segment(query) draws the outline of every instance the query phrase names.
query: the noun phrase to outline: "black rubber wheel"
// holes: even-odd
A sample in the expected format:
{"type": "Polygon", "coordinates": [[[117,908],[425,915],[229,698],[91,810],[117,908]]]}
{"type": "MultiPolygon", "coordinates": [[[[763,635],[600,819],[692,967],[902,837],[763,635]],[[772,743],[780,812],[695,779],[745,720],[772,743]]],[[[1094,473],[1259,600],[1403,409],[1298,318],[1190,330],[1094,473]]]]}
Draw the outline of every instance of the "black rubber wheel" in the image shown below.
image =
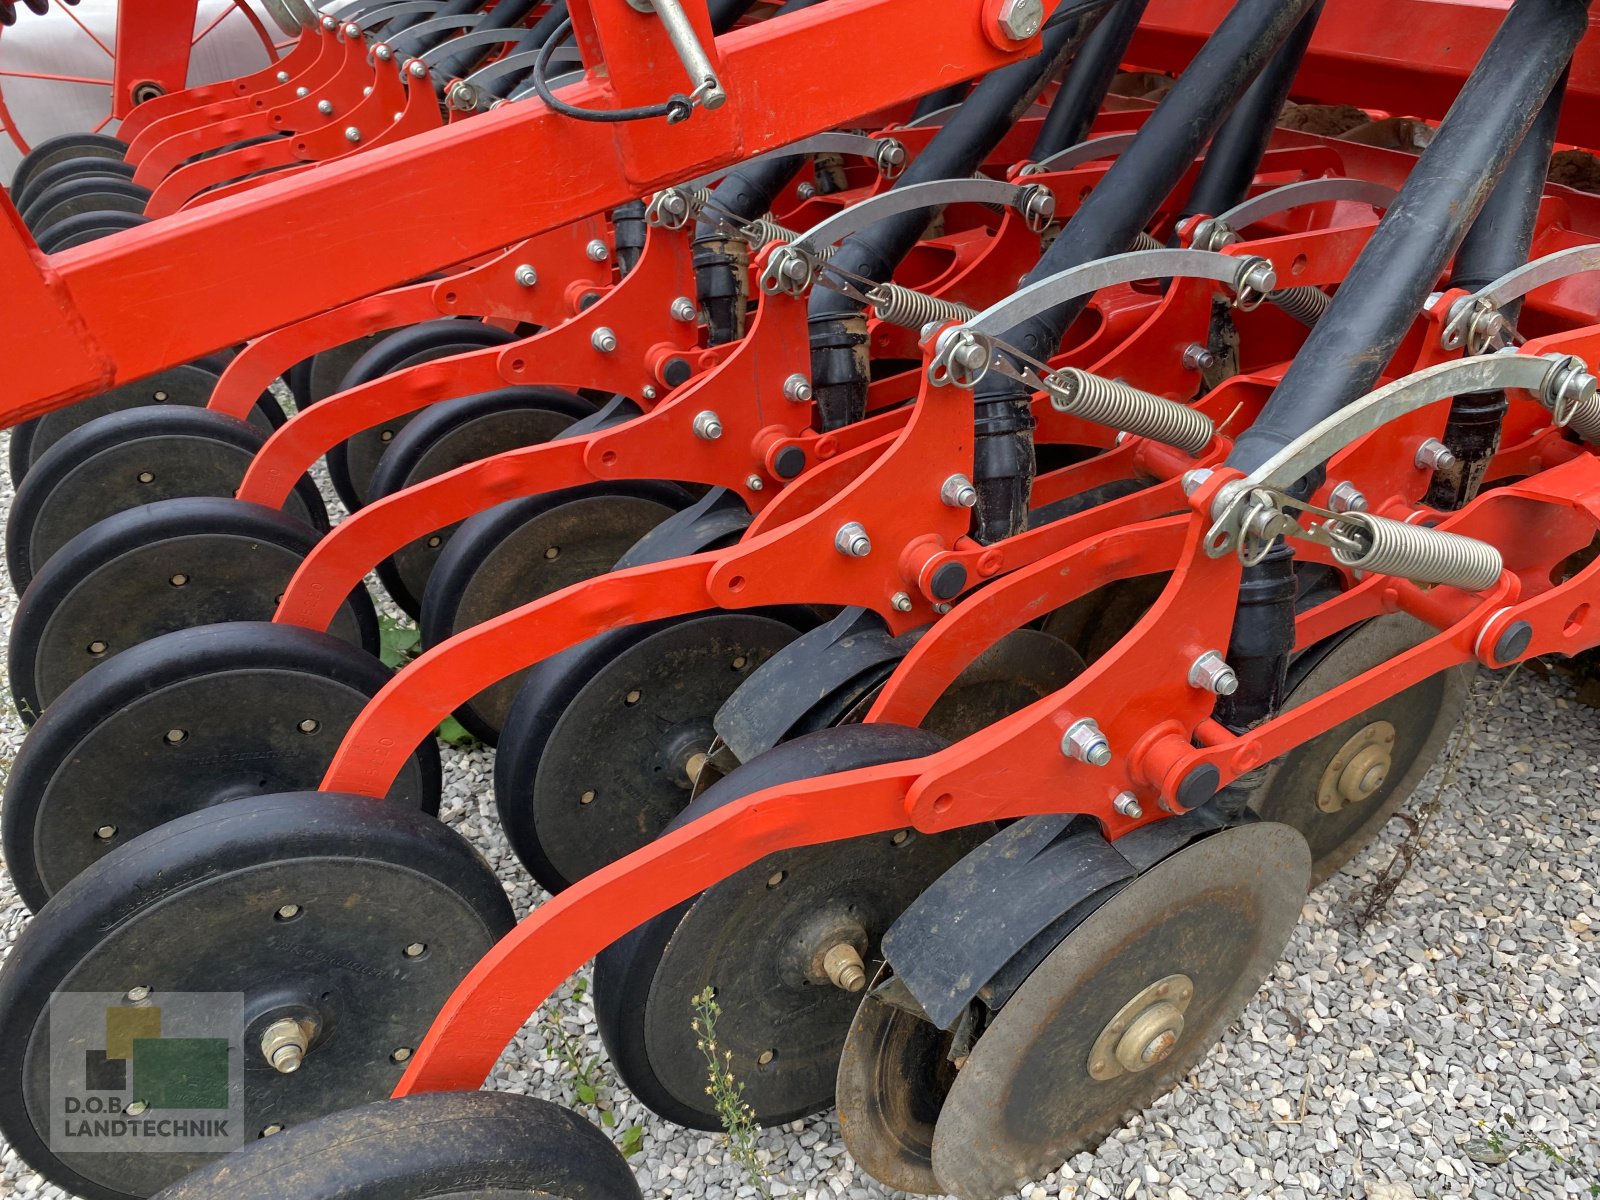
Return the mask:
{"type": "MultiPolygon", "coordinates": [[[[819,975],[819,958],[832,948],[851,943],[871,977],[882,934],[923,889],[993,832],[988,825],[928,836],[907,829],[774,854],[638,928],[597,956],[594,992],[599,1029],[617,1073],[639,1099],[665,1118],[699,1130],[720,1128],[694,1026],[694,997],[710,986],[721,1010],[716,1040],[757,1121],[768,1126],[804,1117],[831,1105],[839,1056],[860,996],[819,975]]],[[[734,771],[697,798],[669,829],[766,787],[926,755],[945,744],[927,732],[886,725],[863,725],[821,732],[788,742],[734,771]]]]}
{"type": "Polygon", "coordinates": [[[35,144],[19,163],[12,177],[9,191],[14,195],[21,194],[34,174],[62,162],[95,158],[104,158],[123,161],[128,149],[127,143],[109,135],[81,132],[60,135],[35,144]]]}
{"type": "MultiPolygon", "coordinates": [[[[0,848],[23,901],[36,911],[75,875],[138,835],[185,814],[238,798],[318,785],[349,725],[391,675],[375,658],[327,635],[292,626],[242,622],[177,631],[128,650],[69,686],[32,727],[17,754],[0,809],[0,848]]],[[[388,797],[397,806],[437,812],[441,773],[436,743],[429,738],[409,758],[388,797]]]]}
{"type": "Polygon", "coordinates": [[[191,1175],[158,1194],[160,1200],[466,1200],[638,1200],[641,1193],[623,1156],[597,1128],[572,1111],[547,1101],[513,1093],[461,1092],[414,1095],[339,1112],[257,1143],[191,1175]]]}
{"type": "MultiPolygon", "coordinates": [[[[571,392],[541,387],[511,387],[431,405],[414,416],[392,440],[372,474],[367,491],[368,503],[463,465],[518,448],[546,442],[594,410],[591,404],[571,392]]],[[[377,572],[388,593],[403,610],[415,618],[419,614],[427,580],[456,524],[421,537],[378,564],[377,572]]]]}
{"type": "MultiPolygon", "coordinates": [[[[320,538],[317,530],[274,509],[220,497],[192,497],[159,502],[112,515],[73,538],[43,565],[23,595],[12,626],[8,655],[13,698],[25,721],[31,721],[79,677],[127,649],[174,630],[233,621],[270,621],[289,579],[320,538]]],[[[376,657],[380,648],[379,625],[370,597],[358,586],[337,614],[328,632],[376,657]]]]}
{"type": "MultiPolygon", "coordinates": [[[[343,391],[418,364],[482,348],[509,344],[517,339],[515,334],[475,321],[446,318],[407,327],[373,342],[349,369],[337,389],[343,391]]],[[[378,463],[393,438],[417,413],[396,417],[357,434],[328,452],[326,457],[331,484],[348,509],[353,512],[365,504],[369,483],[378,463]]]]}
{"type": "MultiPolygon", "coordinates": [[[[1332,876],[1373,839],[1416,788],[1445,747],[1466,709],[1474,668],[1468,664],[1439,673],[1379,703],[1275,760],[1250,796],[1249,805],[1265,820],[1286,824],[1303,834],[1312,852],[1314,887],[1332,876]]],[[[1366,622],[1305,650],[1291,665],[1284,710],[1315,702],[1318,696],[1402,654],[1434,633],[1409,615],[1394,614],[1366,622]]]]}
{"type": "Polygon", "coordinates": [[[82,213],[68,218],[54,225],[36,238],[40,251],[51,254],[73,248],[112,234],[141,226],[150,220],[141,213],[123,211],[98,211],[82,213]]]}
{"type": "MultiPolygon", "coordinates": [[[[104,1200],[146,1196],[274,1126],[297,1125],[387,1095],[445,999],[470,968],[514,924],[510,907],[491,869],[459,835],[425,815],[358,796],[300,792],[242,799],[173,822],[98,862],[26,926],[0,976],[0,1131],[32,1167],[74,1194],[104,1200]],[[222,1096],[179,1113],[225,1118],[228,1133],[215,1141],[162,1152],[147,1141],[101,1153],[73,1152],[52,1102],[50,1038],[68,1038],[68,1087],[114,1057],[107,1027],[138,1025],[127,1037],[183,1037],[187,1028],[224,1046],[179,1042],[189,1087],[226,1082],[222,1096]],[[304,1057],[291,1074],[269,1064],[263,1034],[279,1021],[299,1023],[304,1057]],[[99,993],[92,1014],[77,1014],[55,993],[99,993]]],[[[174,1089],[141,1096],[165,1081],[147,1075],[137,1041],[117,1080],[96,1077],[100,1102],[144,1103],[154,1118],[177,1115],[174,1089]]]]}
{"type": "Polygon", "coordinates": [[[37,238],[67,219],[85,214],[104,212],[142,213],[150,196],[149,190],[119,176],[110,174],[94,174],[61,182],[39,194],[23,215],[24,222],[37,238]]]}
{"type": "Polygon", "coordinates": [[[519,858],[541,885],[554,893],[649,842],[690,802],[691,791],[715,734],[711,720],[728,696],[761,664],[798,635],[794,627],[783,620],[753,612],[715,612],[617,629],[530,668],[507,717],[495,762],[494,787],[502,827],[519,858]]]}
{"type": "MultiPolygon", "coordinates": [[[[463,522],[446,545],[429,579],[420,622],[422,646],[432,648],[458,633],[533,600],[605,572],[649,530],[691,502],[689,495],[674,484],[650,481],[585,486],[548,493],[500,504],[463,522]]],[[[457,719],[475,736],[494,745],[525,673],[520,671],[484,691],[456,711],[457,719]]]]}
{"type": "MultiPolygon", "coordinates": [[[[8,465],[14,487],[20,483],[37,459],[68,433],[108,413],[153,405],[183,406],[203,409],[208,404],[219,376],[227,362],[218,356],[209,356],[192,363],[179,365],[81,400],[12,428],[8,454],[8,465]]],[[[282,425],[287,417],[270,391],[260,395],[248,419],[251,424],[266,433],[282,425]]]]}
{"type": "Polygon", "coordinates": [[[339,391],[350,370],[360,357],[378,341],[398,330],[391,329],[377,331],[319,352],[309,360],[306,388],[308,402],[313,403],[339,391]]]}
{"type": "MultiPolygon", "coordinates": [[[[6,558],[15,589],[24,591],[36,570],[69,540],[106,517],[142,504],[180,497],[233,495],[266,436],[251,424],[203,409],[156,405],[107,414],[71,432],[38,457],[15,494],[6,529],[6,558]]],[[[309,477],[299,480],[282,511],[322,531],[329,527],[320,495],[309,477]]]]}
{"type": "Polygon", "coordinates": [[[32,174],[24,187],[11,193],[14,206],[22,213],[36,196],[58,183],[87,175],[109,175],[131,180],[136,172],[135,165],[119,158],[109,158],[89,156],[63,159],[32,174]]]}

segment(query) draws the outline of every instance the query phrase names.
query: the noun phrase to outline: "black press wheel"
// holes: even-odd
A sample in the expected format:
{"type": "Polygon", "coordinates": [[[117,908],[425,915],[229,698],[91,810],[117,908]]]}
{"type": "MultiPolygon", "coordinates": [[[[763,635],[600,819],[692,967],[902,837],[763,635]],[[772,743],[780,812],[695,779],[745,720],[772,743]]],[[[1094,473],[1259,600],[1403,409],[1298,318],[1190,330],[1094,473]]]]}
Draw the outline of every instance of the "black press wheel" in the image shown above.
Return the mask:
{"type": "Polygon", "coordinates": [[[74,178],[87,175],[112,175],[131,181],[136,171],[136,165],[121,159],[88,156],[61,160],[32,174],[22,189],[12,192],[13,203],[21,213],[34,198],[55,184],[74,178]]]}
{"type": "MultiPolygon", "coordinates": [[[[0,845],[20,895],[34,911],[82,870],[142,833],[194,811],[242,797],[316,786],[353,719],[391,676],[379,661],[335,638],[298,627],[242,622],[178,631],[127,650],[69,686],[31,728],[14,762],[0,811],[0,845]]],[[[395,806],[437,812],[441,771],[435,742],[429,738],[406,762],[388,798],[395,806]]]]}
{"type": "MultiPolygon", "coordinates": [[[[716,1039],[757,1120],[767,1125],[798,1119],[831,1105],[840,1053],[863,987],[873,971],[882,934],[924,889],[993,831],[988,824],[932,836],[905,829],[774,854],[633,931],[597,956],[594,988],[597,1022],[614,1066],[635,1095],[660,1115],[694,1129],[721,1127],[707,1087],[706,1063],[693,1026],[695,997],[710,986],[721,1010],[716,1039]]],[[[930,754],[945,744],[932,734],[897,726],[865,725],[819,732],[784,744],[734,771],[699,796],[669,829],[766,787],[930,754]]]]}
{"type": "Polygon", "coordinates": [[[197,1172],[158,1194],[162,1200],[469,1200],[640,1200],[641,1193],[622,1155],[593,1125],[569,1110],[544,1100],[510,1093],[472,1092],[415,1095],[340,1112],[264,1140],[197,1172]]]}
{"type": "MultiPolygon", "coordinates": [[[[507,451],[548,441],[594,410],[592,404],[573,393],[546,387],[512,387],[434,404],[414,416],[390,443],[369,480],[368,503],[453,469],[507,451]]],[[[421,537],[378,564],[377,572],[388,593],[403,610],[415,618],[419,614],[427,580],[456,524],[421,537]]]]}
{"type": "Polygon", "coordinates": [[[128,144],[110,135],[79,132],[60,135],[35,144],[21,161],[12,177],[9,189],[13,195],[19,195],[29,183],[35,173],[69,160],[101,158],[123,161],[128,149],[128,144]]]}
{"type": "MultiPolygon", "coordinates": [[[[142,505],[179,497],[209,496],[232,497],[266,435],[252,424],[203,409],[160,404],[107,414],[65,435],[34,462],[17,491],[6,524],[6,554],[13,584],[21,593],[37,569],[72,538],[108,516],[142,505]]],[[[299,480],[282,509],[288,515],[325,532],[329,521],[320,496],[310,478],[299,480]]]]}
{"type": "MultiPolygon", "coordinates": [[[[67,434],[108,413],[149,405],[169,405],[202,408],[209,402],[218,377],[227,364],[221,359],[209,356],[190,363],[172,367],[81,400],[12,428],[7,461],[14,486],[19,485],[34,462],[67,434]]],[[[286,416],[278,403],[268,391],[258,399],[248,421],[266,434],[283,424],[286,416]]]]}
{"type": "MultiPolygon", "coordinates": [[[[455,634],[531,601],[610,570],[619,558],[659,523],[690,504],[690,496],[676,485],[652,480],[591,485],[541,494],[495,506],[462,522],[445,547],[428,581],[420,624],[423,647],[434,647],[455,634]]],[[[456,711],[457,719],[475,736],[494,745],[525,673],[519,671],[481,693],[456,711]]]]}
{"type": "Polygon", "coordinates": [[[471,967],[513,925],[513,913],[493,872],[460,836],[424,814],[358,796],[302,792],[244,799],[185,817],[104,859],[28,923],[0,974],[0,1132],[33,1168],[76,1195],[102,1200],[147,1196],[232,1147],[389,1094],[443,1002],[471,967]],[[210,1117],[228,1123],[213,1139],[162,1150],[158,1138],[81,1154],[67,1133],[64,1099],[81,1082],[80,1097],[131,1115],[210,1117]],[[180,1059],[145,1059],[141,1048],[187,1032],[180,1059]],[[88,1010],[71,1008],[57,993],[99,993],[88,1010]],[[50,1078],[54,1044],[58,1076],[50,1078]]]}
{"type": "Polygon", "coordinates": [[[138,212],[102,210],[82,213],[65,219],[55,224],[36,239],[40,250],[48,255],[79,246],[106,236],[147,224],[149,219],[138,212]]]}
{"type": "MultiPolygon", "coordinates": [[[[338,388],[346,391],[392,373],[427,362],[483,348],[504,345],[517,340],[514,334],[482,322],[447,318],[410,326],[373,341],[348,370],[338,388]]],[[[416,413],[394,417],[373,428],[363,430],[327,453],[327,461],[330,483],[351,512],[365,504],[371,477],[387,447],[416,413]]],[[[339,356],[330,351],[331,361],[339,356]]]]}
{"type": "MultiPolygon", "coordinates": [[[[275,509],[220,497],[194,497],[163,501],[114,514],[76,536],[45,562],[22,597],[12,627],[8,656],[13,697],[24,720],[31,721],[79,677],[129,648],[174,630],[233,621],[270,621],[288,581],[321,537],[317,530],[275,509]]],[[[335,636],[378,656],[380,637],[376,613],[364,586],[353,590],[328,629],[335,636]]]]}
{"type": "Polygon", "coordinates": [[[532,667],[508,714],[495,763],[495,796],[502,827],[520,860],[544,887],[555,892],[648,843],[687,805],[716,733],[711,724],[718,709],[755,669],[798,635],[789,622],[755,612],[715,612],[618,629],[532,667]]]}

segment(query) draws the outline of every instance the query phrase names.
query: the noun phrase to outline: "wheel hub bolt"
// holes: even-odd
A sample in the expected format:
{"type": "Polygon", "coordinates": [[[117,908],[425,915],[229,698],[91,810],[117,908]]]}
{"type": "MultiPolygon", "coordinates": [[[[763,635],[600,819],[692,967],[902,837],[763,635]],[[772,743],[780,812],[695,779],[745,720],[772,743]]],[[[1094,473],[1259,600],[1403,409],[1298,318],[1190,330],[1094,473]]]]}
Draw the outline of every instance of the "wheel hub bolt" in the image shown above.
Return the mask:
{"type": "Polygon", "coordinates": [[[824,956],[824,969],[835,986],[846,992],[855,993],[864,989],[866,982],[865,966],[856,947],[848,942],[842,942],[830,948],[824,956]]]}
{"type": "Polygon", "coordinates": [[[1074,722],[1064,734],[1061,745],[1063,754],[1093,766],[1102,767],[1108,765],[1112,758],[1112,751],[1107,737],[1093,718],[1083,718],[1074,722]]]}
{"type": "Polygon", "coordinates": [[[1160,1002],[1146,1009],[1136,1017],[1118,1043],[1115,1054],[1118,1062],[1127,1072],[1136,1073],[1144,1070],[1168,1058],[1175,1048],[1184,1028],[1184,1014],[1171,1002],[1160,1002]]]}
{"type": "Polygon", "coordinates": [[[287,1074],[297,1071],[302,1064],[308,1049],[313,1030],[310,1023],[293,1018],[283,1018],[271,1023],[263,1032],[261,1039],[261,1052],[268,1063],[280,1073],[287,1074]]]}
{"type": "Polygon", "coordinates": [[[1193,663],[1188,674],[1188,681],[1191,686],[1202,689],[1217,695],[1232,695],[1238,688],[1238,677],[1219,651],[1208,650],[1199,656],[1193,663]]]}

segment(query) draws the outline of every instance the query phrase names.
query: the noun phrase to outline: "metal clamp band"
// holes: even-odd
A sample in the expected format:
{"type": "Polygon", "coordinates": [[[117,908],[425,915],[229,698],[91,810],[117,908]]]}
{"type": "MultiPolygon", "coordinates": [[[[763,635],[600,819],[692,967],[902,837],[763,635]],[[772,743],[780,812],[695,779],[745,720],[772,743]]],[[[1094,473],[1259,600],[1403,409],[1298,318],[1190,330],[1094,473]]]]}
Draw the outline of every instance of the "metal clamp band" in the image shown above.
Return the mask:
{"type": "Polygon", "coordinates": [[[1459,301],[1453,309],[1441,335],[1441,343],[1447,350],[1467,346],[1470,352],[1478,352],[1485,338],[1494,334],[1489,325],[1506,305],[1527,295],[1538,288],[1571,276],[1600,269],[1600,245],[1591,244],[1558,251],[1524,265],[1459,301]]]}
{"type": "Polygon", "coordinates": [[[1353,402],[1300,435],[1246,477],[1222,488],[1212,503],[1213,526],[1205,541],[1206,554],[1214,558],[1225,555],[1240,543],[1248,498],[1254,489],[1285,490],[1360,438],[1409,413],[1460,394],[1511,389],[1532,392],[1551,408],[1570,406],[1563,397],[1582,370],[1582,362],[1565,355],[1536,356],[1502,353],[1466,358],[1430,367],[1395,381],[1353,402]]]}
{"type": "Polygon", "coordinates": [[[815,279],[821,263],[821,248],[834,244],[880,220],[906,212],[966,202],[1007,205],[1021,212],[1032,229],[1043,229],[1055,212],[1054,198],[1048,189],[1036,184],[1018,184],[988,179],[945,179],[896,188],[847,207],[808,230],[802,237],[774,254],[761,278],[761,287],[770,294],[781,292],[796,296],[803,294],[815,279]]]}
{"type": "Polygon", "coordinates": [[[1088,139],[1065,148],[1037,162],[1023,164],[1016,174],[1018,178],[1051,172],[1063,172],[1100,159],[1119,157],[1137,136],[1137,131],[1127,131],[1088,139]]]}

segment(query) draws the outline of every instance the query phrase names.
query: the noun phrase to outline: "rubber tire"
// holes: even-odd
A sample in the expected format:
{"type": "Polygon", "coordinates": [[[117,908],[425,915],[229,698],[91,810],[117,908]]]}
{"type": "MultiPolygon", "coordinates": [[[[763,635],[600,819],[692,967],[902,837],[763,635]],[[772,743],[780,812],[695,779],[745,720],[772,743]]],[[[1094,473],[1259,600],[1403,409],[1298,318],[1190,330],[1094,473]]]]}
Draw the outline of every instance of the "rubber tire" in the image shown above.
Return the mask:
{"type": "Polygon", "coordinates": [[[52,254],[76,247],[109,235],[148,224],[150,219],[138,213],[112,211],[79,214],[54,225],[36,239],[41,253],[52,254]]]}
{"type": "MultiPolygon", "coordinates": [[[[95,509],[86,520],[50,545],[38,544],[38,526],[60,502],[60,488],[71,483],[93,496],[92,461],[97,455],[118,452],[142,435],[154,437],[187,437],[214,442],[237,453],[241,462],[256,455],[267,436],[249,423],[203,409],[180,406],[145,406],[107,414],[69,433],[36,460],[16,492],[7,519],[5,534],[6,559],[13,585],[19,593],[25,591],[35,571],[51,553],[94,524],[122,509],[95,509]]],[[[304,476],[295,486],[283,511],[323,532],[330,527],[322,499],[313,482],[304,476]]],[[[144,503],[196,494],[189,491],[171,493],[162,484],[144,503]]],[[[232,495],[238,483],[229,482],[225,495],[232,495]]]]}
{"type": "Polygon", "coordinates": [[[82,132],[58,135],[34,145],[19,163],[13,175],[8,189],[15,196],[25,188],[34,172],[66,160],[101,157],[125,160],[128,144],[110,135],[82,132]]]}
{"type": "MultiPolygon", "coordinates": [[[[517,335],[480,322],[448,318],[413,325],[380,339],[358,358],[341,383],[342,392],[413,365],[482,348],[507,345],[517,340],[517,335]]],[[[367,430],[327,452],[326,459],[331,485],[351,513],[359,509],[365,502],[371,472],[380,457],[364,450],[352,460],[350,441],[375,437],[375,430],[367,430]]],[[[416,413],[382,423],[397,434],[416,413]]]]}
{"type": "Polygon", "coordinates": [[[69,179],[92,174],[114,175],[131,181],[137,169],[134,164],[115,158],[90,157],[64,159],[31,174],[23,190],[12,193],[13,204],[21,213],[33,199],[51,186],[69,179]]]}
{"type": "Polygon", "coordinates": [[[642,1200],[640,1190],[622,1154],[589,1122],[562,1106],[528,1096],[495,1091],[417,1094],[344,1111],[263,1140],[189,1176],[157,1194],[156,1200],[422,1200],[426,1197],[459,1196],[463,1186],[494,1187],[499,1194],[572,1200],[642,1200]]]}
{"type": "MultiPolygon", "coordinates": [[[[40,977],[62,979],[111,931],[166,898],[213,877],[265,861],[265,848],[271,846],[272,862],[329,854],[348,858],[353,842],[362,856],[433,878],[463,897],[496,941],[514,925],[514,914],[494,873],[468,841],[430,816],[362,798],[328,793],[293,792],[238,800],[181,818],[124,845],[63,889],[47,912],[29,923],[14,944],[5,971],[0,973],[0,1029],[7,1033],[0,1050],[0,1078],[22,1079],[30,1033],[50,999],[50,989],[36,986],[40,977]],[[306,797],[317,800],[317,820],[307,820],[306,797]],[[250,840],[238,836],[242,824],[254,831],[250,840]],[[418,854],[419,842],[429,845],[429,854],[418,854]]],[[[21,1088],[0,1087],[0,1133],[36,1169],[51,1159],[28,1112],[21,1088]]],[[[73,1194],[97,1200],[125,1200],[125,1196],[64,1170],[47,1176],[73,1194]]]]}
{"type": "MultiPolygon", "coordinates": [[[[658,1078],[648,1052],[647,1015],[656,970],[682,920],[700,897],[696,896],[645,922],[601,952],[595,960],[593,993],[598,1030],[616,1073],[637,1099],[663,1118],[692,1129],[713,1130],[719,1128],[716,1117],[687,1108],[658,1078]]],[[[892,725],[860,725],[841,729],[826,729],[782,744],[734,770],[702,793],[663,832],[663,837],[699,817],[766,788],[880,764],[927,756],[946,747],[944,740],[922,730],[892,725]]],[[[764,1123],[774,1125],[800,1118],[808,1112],[773,1115],[764,1123]]]]}

